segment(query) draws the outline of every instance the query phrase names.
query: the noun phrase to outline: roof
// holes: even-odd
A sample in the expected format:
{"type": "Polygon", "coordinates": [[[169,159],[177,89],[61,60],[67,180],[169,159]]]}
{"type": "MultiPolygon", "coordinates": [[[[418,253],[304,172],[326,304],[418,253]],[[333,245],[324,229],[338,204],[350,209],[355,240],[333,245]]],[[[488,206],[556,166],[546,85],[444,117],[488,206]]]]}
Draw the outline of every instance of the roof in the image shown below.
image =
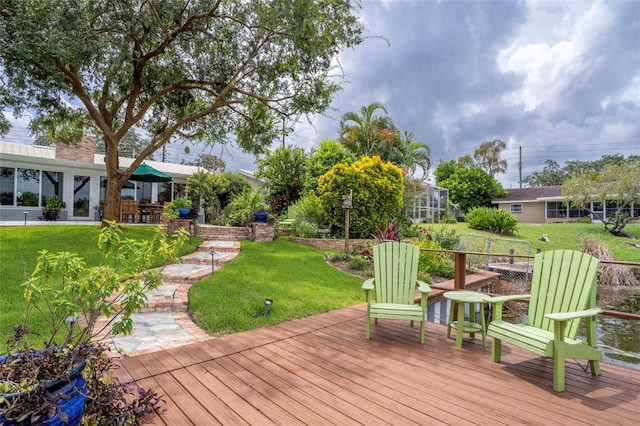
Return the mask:
{"type": "MultiPolygon", "coordinates": [[[[65,162],[70,162],[67,160],[55,159],[55,148],[42,146],[21,144],[5,142],[0,141],[0,154],[3,155],[26,157],[33,159],[54,160],[65,162]]],[[[160,171],[176,177],[188,177],[198,171],[207,170],[201,167],[196,166],[147,160],[144,162],[160,171]]],[[[98,166],[105,166],[104,155],[100,154],[94,154],[94,164],[98,166]]],[[[130,158],[120,157],[119,162],[121,167],[129,167],[135,159],[130,158]]]]}
{"type": "Polygon", "coordinates": [[[491,202],[495,204],[518,201],[540,201],[544,199],[555,198],[561,198],[561,186],[543,186],[541,187],[519,188],[505,190],[508,195],[502,198],[496,198],[491,202]]]}
{"type": "Polygon", "coordinates": [[[17,155],[37,158],[50,159],[55,159],[55,148],[51,147],[32,145],[27,145],[5,142],[0,141],[0,154],[17,155]]]}

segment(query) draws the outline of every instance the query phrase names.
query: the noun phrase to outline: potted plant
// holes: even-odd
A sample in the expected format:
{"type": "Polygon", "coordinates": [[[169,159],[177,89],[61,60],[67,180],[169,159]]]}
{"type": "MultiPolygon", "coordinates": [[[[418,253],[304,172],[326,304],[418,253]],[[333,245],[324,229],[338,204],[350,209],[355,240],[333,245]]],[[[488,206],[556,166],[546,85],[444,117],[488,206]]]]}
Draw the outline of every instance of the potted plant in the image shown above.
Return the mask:
{"type": "Polygon", "coordinates": [[[102,254],[99,265],[89,266],[78,254],[66,252],[54,253],[45,250],[41,251],[35,268],[29,279],[23,285],[27,307],[23,322],[16,326],[5,353],[0,359],[0,424],[14,424],[79,425],[81,420],[86,424],[133,424],[141,416],[154,410],[161,399],[152,391],[139,389],[135,392],[129,387],[109,378],[113,364],[106,352],[108,346],[95,340],[108,327],[113,334],[130,333],[133,329],[131,314],[144,306],[146,299],[144,293],[161,285],[161,270],[153,268],[167,259],[177,261],[177,252],[189,236],[182,231],[173,241],[168,241],[166,233],[159,227],[155,238],[143,241],[123,238],[121,229],[113,222],[107,222],[100,232],[98,244],[102,254]],[[35,333],[28,330],[32,314],[41,315],[49,331],[35,333]],[[107,320],[98,322],[99,317],[107,320]]]}
{"type": "Polygon", "coordinates": [[[167,208],[178,211],[178,216],[183,219],[188,217],[191,212],[192,203],[190,199],[184,198],[176,198],[171,202],[170,202],[167,208]]]}
{"type": "Polygon", "coordinates": [[[45,202],[45,207],[42,208],[42,215],[39,220],[50,221],[55,221],[58,219],[61,209],[66,208],[66,203],[61,200],[56,194],[47,198],[45,202]]]}
{"type": "Polygon", "coordinates": [[[233,226],[247,226],[253,221],[257,221],[255,216],[258,212],[258,220],[266,220],[268,216],[267,214],[268,206],[263,200],[262,194],[258,191],[246,190],[234,198],[234,199],[225,209],[223,213],[229,224],[233,226]]]}

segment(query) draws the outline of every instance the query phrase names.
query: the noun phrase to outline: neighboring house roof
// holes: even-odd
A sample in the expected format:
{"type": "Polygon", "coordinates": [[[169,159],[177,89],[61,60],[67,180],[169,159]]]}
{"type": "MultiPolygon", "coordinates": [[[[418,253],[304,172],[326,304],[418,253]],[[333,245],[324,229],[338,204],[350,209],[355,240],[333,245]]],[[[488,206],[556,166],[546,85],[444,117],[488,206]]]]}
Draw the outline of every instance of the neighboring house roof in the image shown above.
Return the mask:
{"type": "Polygon", "coordinates": [[[506,191],[508,195],[505,197],[492,200],[493,204],[507,203],[519,201],[520,202],[529,202],[540,201],[548,199],[561,199],[561,186],[544,186],[542,187],[519,188],[511,189],[507,189],[506,191]]]}

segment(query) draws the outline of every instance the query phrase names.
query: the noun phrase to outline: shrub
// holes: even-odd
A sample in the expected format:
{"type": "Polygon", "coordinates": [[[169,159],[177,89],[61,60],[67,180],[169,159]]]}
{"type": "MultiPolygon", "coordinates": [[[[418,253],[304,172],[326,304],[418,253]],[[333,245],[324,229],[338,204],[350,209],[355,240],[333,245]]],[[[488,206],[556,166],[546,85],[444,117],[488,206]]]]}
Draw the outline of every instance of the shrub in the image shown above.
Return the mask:
{"type": "Polygon", "coordinates": [[[316,225],[317,229],[323,227],[326,223],[326,219],[319,205],[315,196],[311,195],[307,195],[296,202],[293,206],[295,213],[295,218],[293,226],[295,229],[296,225],[296,222],[304,222],[316,225]]]}
{"type": "Polygon", "coordinates": [[[343,196],[353,193],[352,206],[350,213],[350,236],[357,238],[368,238],[379,228],[385,228],[389,222],[395,218],[400,217],[403,203],[404,181],[401,169],[389,162],[383,162],[378,156],[370,157],[366,156],[350,165],[338,164],[318,179],[318,202],[328,221],[338,232],[344,234],[344,219],[343,196]]]}
{"type": "Polygon", "coordinates": [[[484,207],[478,207],[469,211],[466,216],[465,219],[470,228],[480,230],[491,232],[499,234],[510,235],[517,231],[517,218],[508,212],[503,210],[484,207]]]}
{"type": "Polygon", "coordinates": [[[422,237],[432,240],[437,242],[440,247],[447,250],[452,250],[456,249],[460,238],[456,234],[455,230],[449,230],[444,226],[437,229],[431,226],[427,228],[422,228],[420,231],[422,237]]]}
{"type": "Polygon", "coordinates": [[[256,212],[267,212],[268,208],[267,204],[263,201],[263,197],[259,191],[252,192],[249,190],[245,190],[239,195],[224,209],[223,214],[225,220],[224,223],[231,226],[246,226],[253,220],[252,215],[256,212]]]}
{"type": "Polygon", "coordinates": [[[303,221],[296,221],[292,227],[292,233],[296,236],[303,238],[315,238],[318,233],[318,226],[315,224],[303,221]]]}
{"type": "MultiPolygon", "coordinates": [[[[425,272],[438,272],[440,263],[446,260],[449,260],[445,253],[433,251],[421,250],[419,257],[419,270],[425,272]]],[[[413,244],[421,248],[433,249],[437,249],[441,248],[436,241],[426,239],[423,239],[413,244]]]]}
{"type": "Polygon", "coordinates": [[[361,256],[354,256],[348,263],[349,268],[356,270],[365,270],[369,269],[370,265],[370,261],[367,259],[361,256]]]}

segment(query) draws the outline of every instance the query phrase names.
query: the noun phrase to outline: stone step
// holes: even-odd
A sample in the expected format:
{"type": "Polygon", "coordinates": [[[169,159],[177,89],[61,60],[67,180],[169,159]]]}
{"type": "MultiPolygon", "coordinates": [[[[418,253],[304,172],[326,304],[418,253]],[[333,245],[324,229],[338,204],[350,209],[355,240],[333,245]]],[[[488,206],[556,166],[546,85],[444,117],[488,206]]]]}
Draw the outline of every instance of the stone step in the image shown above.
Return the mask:
{"type": "Polygon", "coordinates": [[[183,264],[202,265],[211,265],[212,259],[216,267],[221,266],[232,260],[237,256],[238,252],[222,252],[214,251],[213,259],[209,251],[198,251],[180,258],[180,262],[183,264]]]}
{"type": "Polygon", "coordinates": [[[216,240],[219,241],[238,241],[250,238],[250,229],[246,227],[229,227],[210,225],[200,225],[198,231],[198,236],[202,238],[206,241],[216,240]]]}
{"type": "Polygon", "coordinates": [[[162,279],[163,283],[192,284],[207,277],[212,273],[210,264],[210,260],[208,265],[182,264],[174,264],[165,266],[162,272],[162,279]]]}
{"type": "Polygon", "coordinates": [[[198,247],[198,251],[202,251],[209,252],[213,251],[216,253],[222,252],[226,253],[233,252],[238,253],[241,249],[241,245],[239,241],[205,241],[198,247]]]}

